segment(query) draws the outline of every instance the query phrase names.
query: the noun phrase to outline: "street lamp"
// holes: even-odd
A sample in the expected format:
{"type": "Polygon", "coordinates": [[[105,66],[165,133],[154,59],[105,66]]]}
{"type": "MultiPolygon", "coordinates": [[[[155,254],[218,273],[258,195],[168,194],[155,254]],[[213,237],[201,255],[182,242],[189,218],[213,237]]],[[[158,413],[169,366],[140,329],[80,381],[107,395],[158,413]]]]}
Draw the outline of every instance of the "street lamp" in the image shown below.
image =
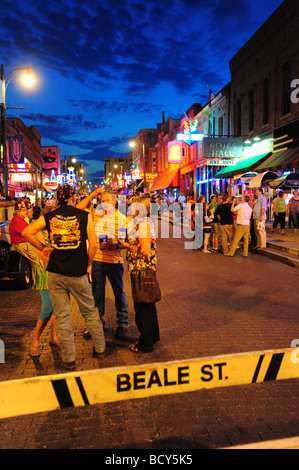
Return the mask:
{"type": "Polygon", "coordinates": [[[1,139],[3,155],[3,196],[7,198],[8,192],[8,170],[7,147],[6,120],[6,89],[10,81],[17,72],[21,70],[26,70],[26,72],[22,78],[22,82],[25,86],[30,87],[34,86],[35,80],[30,71],[29,67],[26,68],[22,67],[16,68],[11,71],[5,76],[3,63],[1,66],[1,131],[2,137],[1,139]]]}

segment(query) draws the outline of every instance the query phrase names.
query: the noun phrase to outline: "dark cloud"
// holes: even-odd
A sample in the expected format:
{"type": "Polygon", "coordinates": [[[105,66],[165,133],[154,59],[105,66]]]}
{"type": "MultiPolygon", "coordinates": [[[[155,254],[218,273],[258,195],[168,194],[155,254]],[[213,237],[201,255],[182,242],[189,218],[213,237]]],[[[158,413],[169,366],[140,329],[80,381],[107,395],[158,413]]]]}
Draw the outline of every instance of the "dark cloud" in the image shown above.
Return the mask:
{"type": "Polygon", "coordinates": [[[79,0],[21,0],[1,0],[0,28],[2,57],[6,58],[8,67],[13,68],[28,62],[46,71],[54,71],[67,80],[69,86],[65,91],[65,98],[61,103],[61,113],[40,107],[36,113],[26,113],[23,118],[34,124],[43,137],[68,145],[76,145],[79,150],[86,150],[91,161],[107,156],[116,156],[121,146],[101,134],[101,130],[112,130],[116,136],[125,131],[118,129],[124,121],[128,121],[128,132],[145,127],[141,120],[147,116],[156,125],[156,117],[164,110],[173,116],[180,113],[175,101],[170,101],[166,89],[175,90],[177,97],[186,97],[185,109],[192,105],[192,100],[204,103],[208,100],[207,84],[217,92],[230,80],[229,61],[244,43],[267,18],[266,13],[260,13],[262,8],[274,11],[281,0],[209,0],[148,0],[144,2],[136,0],[97,0],[83,2],[79,0]],[[69,140],[79,133],[84,129],[84,138],[69,140]],[[75,83],[77,88],[74,96],[69,95],[75,83]],[[161,88],[164,94],[157,98],[155,94],[161,88]],[[93,138],[86,140],[85,136],[93,133],[93,138]],[[84,91],[77,93],[79,83],[84,91]]]}
{"type": "MultiPolygon", "coordinates": [[[[36,113],[38,114],[26,114],[22,115],[22,119],[26,122],[33,124],[43,138],[49,139],[58,143],[66,143],[65,137],[74,135],[78,130],[84,128],[86,131],[91,130],[98,130],[106,128],[107,126],[106,122],[96,122],[85,119],[83,114],[75,114],[55,115],[36,113]]],[[[86,148],[85,144],[83,148],[86,148]]]]}

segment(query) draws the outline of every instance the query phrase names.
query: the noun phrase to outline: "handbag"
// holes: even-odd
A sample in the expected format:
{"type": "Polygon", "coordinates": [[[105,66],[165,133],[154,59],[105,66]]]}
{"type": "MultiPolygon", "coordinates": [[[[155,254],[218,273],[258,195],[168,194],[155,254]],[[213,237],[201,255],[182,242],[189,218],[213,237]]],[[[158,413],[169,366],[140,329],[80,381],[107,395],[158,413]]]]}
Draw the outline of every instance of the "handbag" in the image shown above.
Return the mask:
{"type": "Polygon", "coordinates": [[[156,275],[156,271],[149,269],[143,269],[139,270],[133,270],[131,273],[131,279],[132,293],[133,301],[139,303],[155,303],[161,300],[161,292],[159,284],[156,275]]]}
{"type": "Polygon", "coordinates": [[[214,216],[212,212],[211,213],[212,217],[211,217],[207,215],[207,210],[206,213],[204,217],[204,219],[206,223],[210,223],[213,222],[214,218],[214,216]]]}

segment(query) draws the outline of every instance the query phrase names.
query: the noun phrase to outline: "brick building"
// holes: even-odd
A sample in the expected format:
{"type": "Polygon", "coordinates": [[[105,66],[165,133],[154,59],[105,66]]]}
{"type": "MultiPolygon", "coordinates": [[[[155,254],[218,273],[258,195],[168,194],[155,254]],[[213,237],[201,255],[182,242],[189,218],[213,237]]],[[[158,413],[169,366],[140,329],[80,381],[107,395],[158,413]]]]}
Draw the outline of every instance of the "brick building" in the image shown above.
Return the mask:
{"type": "MultiPolygon", "coordinates": [[[[247,42],[230,61],[231,79],[231,111],[234,136],[264,137],[273,136],[273,151],[284,150],[289,150],[298,146],[299,132],[299,104],[294,102],[292,96],[294,80],[299,79],[299,37],[298,33],[299,23],[299,4],[290,0],[285,0],[269,18],[247,42]]],[[[299,162],[283,160],[274,167],[278,169],[295,168],[299,162]]]]}
{"type": "Polygon", "coordinates": [[[21,164],[9,163],[9,175],[8,186],[9,194],[12,198],[21,193],[27,194],[32,197],[36,198],[41,196],[42,176],[41,149],[41,136],[33,125],[27,127],[20,118],[6,118],[6,128],[8,136],[19,135],[23,136],[24,144],[24,156],[28,163],[21,164]],[[22,181],[20,174],[27,174],[27,177],[22,181]],[[18,172],[19,178],[17,175],[18,172]]]}
{"type": "Polygon", "coordinates": [[[230,61],[231,79],[231,96],[230,103],[231,127],[233,136],[243,138],[244,144],[241,161],[234,167],[228,167],[216,174],[216,178],[230,179],[231,186],[235,194],[242,194],[246,189],[245,184],[240,177],[247,172],[263,173],[269,170],[282,173],[299,171],[299,105],[294,98],[297,96],[293,86],[299,78],[299,37],[298,33],[299,23],[299,4],[290,0],[285,0],[236,54],[230,61]]]}

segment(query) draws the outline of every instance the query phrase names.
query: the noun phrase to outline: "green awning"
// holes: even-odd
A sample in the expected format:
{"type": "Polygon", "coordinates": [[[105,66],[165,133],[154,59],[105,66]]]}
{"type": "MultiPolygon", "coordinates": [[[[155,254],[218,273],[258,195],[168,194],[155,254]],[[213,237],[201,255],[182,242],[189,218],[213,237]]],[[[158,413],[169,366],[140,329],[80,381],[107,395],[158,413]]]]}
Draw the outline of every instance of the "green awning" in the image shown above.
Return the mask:
{"type": "Polygon", "coordinates": [[[239,161],[236,165],[231,165],[224,168],[218,172],[214,175],[214,178],[229,178],[234,176],[235,175],[244,173],[251,170],[258,164],[265,160],[270,154],[268,153],[266,154],[261,155],[254,157],[252,157],[248,159],[239,161]]]}

